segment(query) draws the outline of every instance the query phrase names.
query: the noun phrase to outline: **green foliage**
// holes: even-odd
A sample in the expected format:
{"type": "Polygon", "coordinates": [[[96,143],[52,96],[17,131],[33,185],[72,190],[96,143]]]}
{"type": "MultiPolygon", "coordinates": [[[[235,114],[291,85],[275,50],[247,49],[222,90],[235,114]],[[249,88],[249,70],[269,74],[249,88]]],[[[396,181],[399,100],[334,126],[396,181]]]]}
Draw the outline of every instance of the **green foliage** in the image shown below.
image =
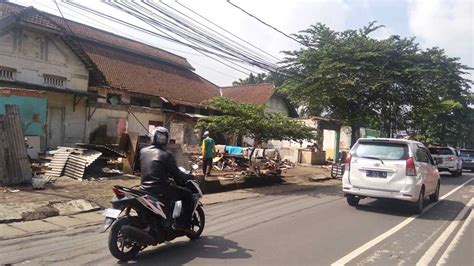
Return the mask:
{"type": "Polygon", "coordinates": [[[362,29],[337,32],[322,24],[314,25],[294,36],[309,48],[286,52],[285,72],[289,75],[283,86],[283,91],[287,93],[291,100],[304,107],[306,115],[322,115],[339,120],[355,129],[361,126],[380,129],[383,136],[389,136],[397,130],[405,130],[431,141],[438,141],[443,144],[455,144],[465,133],[463,126],[466,122],[467,100],[470,82],[462,77],[470,68],[459,63],[459,58],[449,58],[442,49],[436,48],[421,50],[415,40],[393,36],[383,40],[378,40],[370,37],[371,33],[382,27],[373,22],[362,29]]]}
{"type": "Polygon", "coordinates": [[[270,72],[269,74],[263,73],[258,73],[256,76],[252,73],[250,73],[249,77],[235,81],[231,84],[235,85],[233,86],[244,85],[258,84],[265,83],[272,83],[277,87],[281,86],[283,84],[284,80],[284,76],[281,74],[274,72],[270,72]]]}
{"type": "Polygon", "coordinates": [[[208,129],[214,132],[220,132],[226,134],[236,134],[242,136],[248,136],[253,138],[257,144],[271,140],[301,140],[306,139],[310,140],[314,138],[314,129],[297,120],[293,120],[280,113],[273,113],[265,111],[265,106],[261,105],[242,103],[236,102],[228,98],[218,97],[211,100],[205,103],[220,110],[221,115],[205,117],[200,119],[195,127],[208,129]]]}

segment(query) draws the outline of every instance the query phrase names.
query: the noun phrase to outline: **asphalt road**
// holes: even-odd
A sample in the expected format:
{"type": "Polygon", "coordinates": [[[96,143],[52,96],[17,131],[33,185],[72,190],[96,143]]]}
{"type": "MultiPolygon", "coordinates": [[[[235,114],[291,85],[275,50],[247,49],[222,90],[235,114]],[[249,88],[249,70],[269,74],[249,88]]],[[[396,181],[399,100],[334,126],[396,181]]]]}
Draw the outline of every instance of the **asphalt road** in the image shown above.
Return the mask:
{"type": "MultiPolygon", "coordinates": [[[[441,195],[446,197],[436,205],[430,204],[425,212],[418,216],[413,214],[409,205],[395,201],[366,199],[361,201],[362,206],[356,209],[348,206],[340,191],[340,187],[328,187],[315,190],[268,196],[213,205],[205,207],[207,224],[203,237],[199,240],[190,242],[183,238],[159,246],[145,249],[136,260],[128,263],[143,265],[221,265],[225,264],[246,265],[321,265],[338,264],[409,265],[420,264],[472,265],[474,260],[473,245],[472,200],[474,193],[474,174],[464,173],[463,177],[442,176],[441,195]]],[[[97,233],[97,226],[0,242],[0,263],[76,265],[80,264],[101,265],[113,265],[120,263],[109,254],[107,247],[107,235],[97,233]]]]}

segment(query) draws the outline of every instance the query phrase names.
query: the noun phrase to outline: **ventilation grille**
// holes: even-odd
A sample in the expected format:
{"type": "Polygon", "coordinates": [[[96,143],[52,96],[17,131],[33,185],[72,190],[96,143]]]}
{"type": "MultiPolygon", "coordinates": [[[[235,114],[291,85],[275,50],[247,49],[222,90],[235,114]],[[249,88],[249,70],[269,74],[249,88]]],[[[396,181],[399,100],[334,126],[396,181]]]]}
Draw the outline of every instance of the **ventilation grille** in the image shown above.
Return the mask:
{"type": "Polygon", "coordinates": [[[15,76],[16,70],[8,68],[1,68],[0,66],[0,79],[5,80],[13,81],[15,80],[15,76]]]}
{"type": "Polygon", "coordinates": [[[59,88],[64,88],[66,79],[62,77],[55,76],[49,75],[44,75],[44,85],[59,88]]]}

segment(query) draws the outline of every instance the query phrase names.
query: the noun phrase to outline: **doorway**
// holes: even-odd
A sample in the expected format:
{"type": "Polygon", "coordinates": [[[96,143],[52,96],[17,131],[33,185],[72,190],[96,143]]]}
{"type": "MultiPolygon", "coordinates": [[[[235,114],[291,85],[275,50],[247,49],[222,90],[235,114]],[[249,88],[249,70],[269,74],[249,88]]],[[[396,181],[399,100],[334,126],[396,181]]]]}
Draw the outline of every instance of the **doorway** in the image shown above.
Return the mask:
{"type": "Polygon", "coordinates": [[[48,132],[47,138],[48,140],[47,144],[49,149],[55,149],[59,146],[64,145],[64,108],[50,107],[48,110],[48,128],[47,132],[48,132]]]}

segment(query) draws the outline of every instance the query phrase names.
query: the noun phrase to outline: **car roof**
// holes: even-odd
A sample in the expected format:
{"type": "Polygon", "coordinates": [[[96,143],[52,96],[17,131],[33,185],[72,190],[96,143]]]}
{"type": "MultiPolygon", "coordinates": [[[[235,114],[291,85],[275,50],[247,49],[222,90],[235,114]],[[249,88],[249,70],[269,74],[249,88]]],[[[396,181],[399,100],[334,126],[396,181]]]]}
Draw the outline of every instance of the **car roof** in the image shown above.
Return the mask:
{"type": "Polygon", "coordinates": [[[360,138],[359,140],[358,138],[358,142],[362,142],[366,143],[371,142],[386,142],[395,143],[414,144],[422,144],[422,143],[417,141],[411,140],[402,139],[388,138],[360,138]]]}
{"type": "Polygon", "coordinates": [[[465,151],[474,152],[474,149],[460,149],[460,151],[465,151]]]}

